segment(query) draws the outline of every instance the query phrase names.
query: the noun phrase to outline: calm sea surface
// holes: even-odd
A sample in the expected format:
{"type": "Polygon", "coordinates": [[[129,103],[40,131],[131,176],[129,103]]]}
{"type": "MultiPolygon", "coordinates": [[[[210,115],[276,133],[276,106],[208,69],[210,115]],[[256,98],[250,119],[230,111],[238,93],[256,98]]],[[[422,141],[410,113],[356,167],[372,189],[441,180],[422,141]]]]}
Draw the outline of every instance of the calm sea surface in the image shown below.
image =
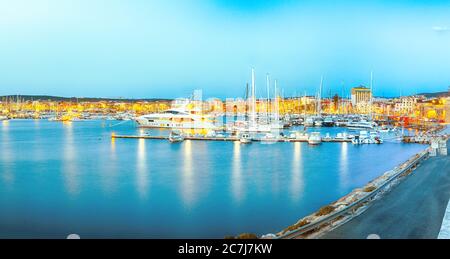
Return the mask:
{"type": "MultiPolygon", "coordinates": [[[[398,165],[425,147],[421,145],[392,143],[356,146],[351,144],[327,143],[313,147],[303,143],[279,143],[268,145],[256,143],[250,145],[228,142],[187,141],[175,144],[159,140],[110,139],[111,133],[136,135],[139,131],[132,122],[114,122],[92,121],[63,123],[34,120],[0,121],[0,237],[41,237],[64,238],[72,232],[87,238],[117,237],[130,238],[219,238],[244,232],[263,234],[276,232],[294,223],[300,218],[337,199],[398,165]]],[[[322,128],[322,133],[329,132],[333,135],[344,129],[332,128],[322,128]]]]}

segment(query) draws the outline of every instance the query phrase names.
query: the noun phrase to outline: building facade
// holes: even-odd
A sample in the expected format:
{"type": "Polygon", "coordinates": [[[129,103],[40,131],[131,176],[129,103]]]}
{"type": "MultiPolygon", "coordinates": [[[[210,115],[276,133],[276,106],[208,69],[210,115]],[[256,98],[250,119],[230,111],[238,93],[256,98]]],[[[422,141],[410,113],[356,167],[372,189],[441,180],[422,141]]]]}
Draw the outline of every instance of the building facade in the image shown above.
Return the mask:
{"type": "Polygon", "coordinates": [[[351,93],[351,101],[353,108],[361,112],[368,111],[370,108],[370,103],[372,96],[371,90],[369,88],[362,86],[358,86],[360,87],[356,87],[352,88],[351,93]]]}
{"type": "Polygon", "coordinates": [[[418,98],[414,96],[409,96],[411,97],[403,97],[399,99],[395,102],[395,108],[394,106],[395,112],[406,115],[413,113],[416,107],[418,100],[418,98]]]}

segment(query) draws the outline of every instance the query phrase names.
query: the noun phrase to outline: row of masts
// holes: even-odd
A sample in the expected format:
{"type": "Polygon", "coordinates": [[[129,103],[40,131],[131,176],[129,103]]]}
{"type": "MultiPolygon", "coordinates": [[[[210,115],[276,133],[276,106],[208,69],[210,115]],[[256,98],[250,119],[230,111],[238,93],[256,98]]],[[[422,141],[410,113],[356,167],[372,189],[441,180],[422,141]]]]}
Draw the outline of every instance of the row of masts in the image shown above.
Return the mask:
{"type": "MultiPolygon", "coordinates": [[[[248,93],[249,89],[247,83],[246,95],[247,103],[249,103],[250,109],[250,114],[249,118],[250,126],[256,127],[258,120],[256,105],[257,101],[256,92],[256,88],[255,71],[256,70],[252,69],[251,82],[251,88],[250,90],[251,94],[249,97],[248,93]]],[[[267,72],[266,77],[266,87],[267,95],[266,116],[267,124],[271,124],[271,98],[270,93],[271,89],[271,83],[270,76],[267,72]]],[[[274,105],[273,109],[274,113],[273,121],[278,123],[279,119],[279,100],[278,85],[277,80],[274,80],[274,105]]]]}
{"type": "MultiPolygon", "coordinates": [[[[249,104],[250,108],[250,122],[252,125],[256,124],[257,118],[256,104],[257,102],[256,92],[255,71],[256,70],[252,69],[251,82],[251,89],[248,89],[248,83],[246,90],[246,99],[249,104]],[[251,95],[248,94],[249,90],[251,91],[251,95]]],[[[316,101],[316,110],[315,112],[317,116],[322,116],[322,103],[321,103],[323,91],[324,78],[322,75],[321,78],[319,88],[315,97],[316,101]]],[[[271,83],[269,74],[267,72],[266,76],[267,98],[266,115],[268,120],[270,120],[270,116],[271,98],[270,93],[271,83]]],[[[277,80],[274,80],[274,111],[275,121],[279,121],[279,105],[278,100],[279,96],[277,84],[277,80]]],[[[369,116],[372,121],[373,117],[373,71],[371,71],[370,78],[370,91],[369,112],[369,116]]],[[[303,96],[304,100],[304,116],[306,116],[307,105],[306,100],[307,96],[305,91],[303,96]]],[[[344,98],[345,87],[343,82],[342,85],[342,98],[344,98]]],[[[342,106],[344,102],[341,102],[338,106],[342,106]]],[[[301,105],[299,102],[299,108],[301,105]]],[[[349,96],[346,97],[349,99],[349,96]]],[[[300,103],[300,97],[299,100],[300,103]]]]}

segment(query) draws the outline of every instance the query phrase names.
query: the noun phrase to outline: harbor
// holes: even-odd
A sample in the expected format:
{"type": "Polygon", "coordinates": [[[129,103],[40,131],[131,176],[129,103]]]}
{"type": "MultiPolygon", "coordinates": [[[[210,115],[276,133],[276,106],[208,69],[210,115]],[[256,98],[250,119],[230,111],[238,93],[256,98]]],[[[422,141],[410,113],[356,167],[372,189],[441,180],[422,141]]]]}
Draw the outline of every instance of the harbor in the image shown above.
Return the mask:
{"type": "MultiPolygon", "coordinates": [[[[319,93],[308,107],[305,97],[295,99],[283,98],[276,82],[272,94],[269,77],[267,77],[267,99],[256,98],[255,73],[252,69],[251,87],[247,87],[245,99],[223,103],[216,100],[212,106],[201,98],[201,92],[195,91],[190,98],[181,98],[165,102],[134,103],[132,107],[148,107],[137,113],[129,108],[115,115],[105,103],[95,113],[73,109],[63,112],[41,111],[22,116],[2,116],[0,149],[2,153],[1,167],[5,174],[0,180],[1,194],[18,197],[20,204],[37,206],[41,203],[32,197],[31,201],[21,199],[21,172],[24,168],[33,175],[52,174],[49,179],[38,185],[40,189],[62,194],[50,200],[63,208],[51,208],[57,211],[78,215],[79,220],[66,213],[61,216],[61,222],[70,222],[83,237],[135,237],[137,232],[145,238],[179,237],[184,238],[230,238],[242,233],[265,239],[316,238],[330,226],[339,226],[356,216],[373,201],[389,190],[391,184],[402,179],[425,159],[443,152],[442,143],[436,139],[446,127],[441,123],[424,117],[420,120],[386,115],[376,111],[370,88],[356,88],[365,92],[362,100],[373,108],[349,112],[344,100],[336,102],[335,109],[321,97],[323,78],[319,87],[319,93]],[[98,215],[86,223],[86,216],[75,211],[80,206],[97,207],[98,215]],[[133,218],[129,218],[120,211],[124,205],[133,211],[133,218]],[[110,217],[109,229],[104,229],[102,219],[110,217]],[[297,111],[285,111],[291,103],[296,104],[297,111]],[[121,228],[135,231],[132,235],[121,232],[121,228]],[[117,204],[110,203],[111,199],[121,201],[117,204]],[[289,227],[300,216],[301,220],[289,227]]],[[[28,226],[14,226],[10,237],[27,237],[32,233],[45,237],[55,237],[71,230],[60,223],[53,233],[46,230],[35,232],[28,226]]],[[[27,110],[27,102],[5,102],[9,115],[22,113],[27,110]]],[[[10,211],[15,208],[10,201],[0,199],[0,204],[10,211]]],[[[0,221],[0,230],[11,220],[8,213],[0,221]]],[[[29,220],[26,208],[21,208],[22,220],[29,220]]],[[[38,225],[45,223],[46,219],[38,216],[33,218],[38,225]]],[[[46,208],[42,215],[50,213],[46,208]]]]}
{"type": "MultiPolygon", "coordinates": [[[[162,239],[167,245],[145,246],[146,253],[174,256],[278,256],[278,252],[300,252],[296,243],[304,239],[398,239],[450,239],[450,47],[450,1],[296,1],[280,0],[124,1],[21,0],[0,2],[0,128],[0,239],[162,239]]],[[[327,249],[334,256],[345,248],[356,247],[351,245],[327,249]]]]}
{"type": "MultiPolygon", "coordinates": [[[[32,105],[19,99],[0,103],[8,114],[1,117],[0,132],[1,169],[5,172],[0,181],[0,194],[4,197],[17,197],[17,201],[25,207],[19,208],[21,221],[35,220],[34,224],[28,226],[14,225],[8,237],[29,237],[34,234],[43,237],[57,237],[72,231],[63,222],[70,222],[83,237],[108,237],[129,238],[139,236],[147,238],[230,238],[240,234],[267,239],[318,238],[331,226],[337,227],[353,219],[417,167],[423,160],[445,152],[439,137],[446,126],[437,120],[432,120],[427,116],[415,118],[386,114],[378,109],[383,103],[376,105],[370,88],[356,88],[360,108],[351,110],[350,100],[339,99],[333,104],[322,98],[323,77],[319,86],[319,94],[312,99],[283,97],[275,80],[273,90],[267,76],[267,98],[256,98],[255,70],[251,71],[251,87],[247,87],[244,99],[221,101],[203,101],[200,91],[195,91],[190,98],[161,101],[118,103],[87,103],[96,111],[84,109],[85,104],[58,103],[56,112],[36,102],[32,105]],[[60,195],[45,200],[59,205],[53,208],[40,208],[42,214],[61,213],[58,226],[49,230],[34,230],[32,226],[44,224],[47,219],[38,215],[30,219],[27,210],[41,204],[39,198],[23,199],[21,190],[27,190],[22,177],[36,177],[43,174],[51,176],[36,186],[48,197],[57,191],[60,195]],[[99,215],[92,217],[76,211],[78,207],[95,207],[99,215]],[[110,105],[126,108],[118,113],[111,110],[110,105]],[[124,205],[132,212],[132,218],[122,212],[124,205]],[[293,111],[286,109],[295,103],[293,111]],[[21,175],[24,169],[31,175],[21,175]],[[124,233],[121,229],[134,230],[124,233]],[[102,222],[107,217],[110,222],[102,222]]],[[[0,200],[7,213],[0,217],[0,230],[16,219],[10,218],[15,207],[11,200],[0,200]]],[[[440,109],[449,105],[447,101],[438,101],[436,107],[440,109]]],[[[442,118],[448,114],[435,112],[442,118]]]]}

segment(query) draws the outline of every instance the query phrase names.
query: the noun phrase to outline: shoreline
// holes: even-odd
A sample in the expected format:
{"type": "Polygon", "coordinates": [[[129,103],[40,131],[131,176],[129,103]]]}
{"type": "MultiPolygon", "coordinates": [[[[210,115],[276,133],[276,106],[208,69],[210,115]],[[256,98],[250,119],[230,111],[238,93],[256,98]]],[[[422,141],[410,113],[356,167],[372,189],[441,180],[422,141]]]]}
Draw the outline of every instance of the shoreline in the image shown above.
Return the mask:
{"type": "MultiPolygon", "coordinates": [[[[429,157],[432,150],[430,145],[422,151],[412,156],[406,161],[391,170],[387,171],[378,177],[370,181],[362,187],[355,189],[346,195],[336,201],[324,206],[317,211],[300,219],[294,224],[289,226],[275,234],[270,234],[264,235],[260,238],[267,239],[293,239],[297,238],[306,239],[311,239],[318,238],[328,232],[344,224],[363,213],[367,209],[369,208],[373,201],[380,199],[386,193],[408,176],[419,166],[421,162],[429,157]]],[[[434,138],[440,137],[448,141],[449,135],[442,134],[450,126],[442,125],[438,131],[434,131],[435,134],[434,138]]]]}

